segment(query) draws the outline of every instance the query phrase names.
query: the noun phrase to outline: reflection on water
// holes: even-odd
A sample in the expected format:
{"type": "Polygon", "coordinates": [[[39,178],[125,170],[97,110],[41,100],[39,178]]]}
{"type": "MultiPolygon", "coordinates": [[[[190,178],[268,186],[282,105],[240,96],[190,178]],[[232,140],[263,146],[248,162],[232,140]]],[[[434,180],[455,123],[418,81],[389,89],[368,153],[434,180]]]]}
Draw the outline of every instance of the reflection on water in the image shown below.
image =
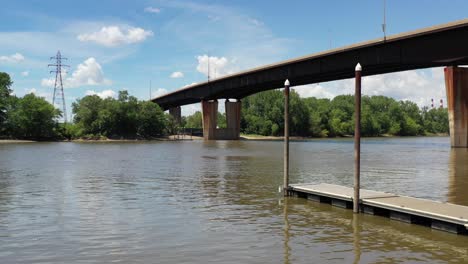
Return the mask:
{"type": "MultiPolygon", "coordinates": [[[[288,207],[289,199],[285,199],[283,202],[283,207],[284,227],[284,264],[289,264],[290,262],[290,251],[289,240],[290,234],[289,235],[290,225],[288,218],[288,207]]],[[[281,201],[280,199],[280,203],[281,205],[281,201]]]]}
{"type": "Polygon", "coordinates": [[[360,263],[361,251],[360,243],[361,235],[361,231],[358,214],[353,214],[352,226],[353,230],[353,243],[354,255],[355,255],[353,263],[360,263]]]}
{"type": "MultiPolygon", "coordinates": [[[[82,262],[165,263],[366,263],[462,263],[468,261],[467,252],[468,238],[368,215],[355,215],[350,211],[293,197],[283,198],[276,190],[282,182],[282,142],[222,141],[163,142],[92,144],[66,143],[0,144],[0,263],[28,263],[35,262],[58,263],[82,262]]],[[[465,149],[450,149],[448,138],[406,138],[402,139],[363,139],[362,183],[367,188],[381,190],[467,205],[467,154],[465,149]]],[[[348,185],[352,183],[353,149],[352,140],[318,140],[291,143],[291,182],[326,182],[348,185]]]]}
{"type": "Polygon", "coordinates": [[[349,210],[333,207],[329,205],[311,202],[298,198],[287,198],[288,202],[284,203],[285,226],[284,237],[284,263],[407,263],[464,263],[468,261],[467,238],[429,229],[425,227],[408,224],[391,220],[387,218],[360,214],[354,214],[349,210]]]}
{"type": "Polygon", "coordinates": [[[449,169],[449,186],[448,201],[452,203],[468,206],[468,149],[464,148],[452,148],[450,152],[449,169]]]}

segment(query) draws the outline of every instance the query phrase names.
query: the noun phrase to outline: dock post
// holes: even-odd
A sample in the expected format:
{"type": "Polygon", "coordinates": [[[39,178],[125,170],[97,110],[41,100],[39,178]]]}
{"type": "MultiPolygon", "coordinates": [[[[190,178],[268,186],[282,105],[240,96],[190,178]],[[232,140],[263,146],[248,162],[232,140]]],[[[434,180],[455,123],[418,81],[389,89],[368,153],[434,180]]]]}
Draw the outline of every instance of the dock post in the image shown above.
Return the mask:
{"type": "Polygon", "coordinates": [[[360,132],[361,127],[360,123],[361,115],[361,77],[362,67],[358,62],[355,69],[355,116],[354,147],[355,161],[354,184],[353,213],[359,213],[360,186],[360,142],[361,130],[360,132]]]}
{"type": "Polygon", "coordinates": [[[290,84],[288,79],[287,79],[284,84],[285,85],[284,92],[285,97],[284,114],[284,179],[283,188],[284,196],[288,196],[289,194],[289,139],[289,96],[290,84]]]}

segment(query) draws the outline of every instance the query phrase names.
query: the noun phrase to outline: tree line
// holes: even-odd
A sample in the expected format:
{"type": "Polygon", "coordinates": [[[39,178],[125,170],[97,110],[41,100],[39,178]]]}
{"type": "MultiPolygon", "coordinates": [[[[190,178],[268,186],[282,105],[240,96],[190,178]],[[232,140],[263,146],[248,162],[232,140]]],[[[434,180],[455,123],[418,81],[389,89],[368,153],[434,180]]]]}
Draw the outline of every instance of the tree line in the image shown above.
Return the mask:
{"type": "Polygon", "coordinates": [[[57,122],[63,113],[43,98],[31,93],[21,97],[13,96],[11,88],[12,82],[9,75],[5,73],[0,73],[0,138],[28,139],[39,140],[56,140],[81,138],[85,139],[122,138],[129,139],[158,137],[171,132],[167,129],[172,127],[174,122],[158,105],[148,101],[139,100],[133,96],[129,95],[127,91],[120,91],[117,99],[111,98],[102,99],[96,95],[89,95],[77,100],[72,105],[73,117],[73,123],[65,124],[57,122]]]}
{"type": "MultiPolygon", "coordinates": [[[[409,101],[398,101],[392,98],[384,96],[362,96],[361,123],[361,135],[366,136],[381,136],[385,135],[402,136],[412,136],[438,134],[445,134],[449,132],[447,108],[436,108],[430,109],[426,107],[419,108],[416,103],[409,101]]],[[[302,98],[293,89],[290,94],[290,135],[309,137],[342,137],[354,134],[354,95],[339,95],[332,99],[320,99],[312,97],[302,98]]],[[[278,90],[271,90],[252,95],[242,99],[241,132],[245,134],[254,134],[268,136],[282,136],[284,131],[284,94],[278,90]]],[[[197,112],[185,119],[187,127],[201,127],[201,113],[197,112]]],[[[218,120],[225,120],[225,116],[218,116],[218,120]]]]}
{"type": "MultiPolygon", "coordinates": [[[[89,95],[77,100],[72,104],[73,122],[68,124],[59,124],[58,119],[62,116],[61,112],[43,98],[30,93],[22,97],[13,96],[11,88],[12,82],[8,74],[0,72],[0,138],[31,139],[37,140],[84,139],[123,138],[127,139],[154,138],[176,133],[179,127],[202,128],[202,115],[199,111],[182,119],[182,123],[178,124],[156,104],[149,101],[139,100],[125,91],[120,91],[117,98],[101,98],[96,95],[89,95]]],[[[362,96],[362,125],[361,132],[363,136],[374,136],[389,135],[408,136],[449,133],[447,108],[419,108],[415,103],[408,101],[400,101],[384,96],[362,96]]],[[[332,99],[302,98],[294,91],[290,92],[290,123],[291,135],[310,137],[338,137],[352,135],[354,131],[354,95],[341,95],[332,99]]],[[[242,100],[241,133],[271,136],[282,136],[284,129],[284,96],[280,90],[271,90],[252,95],[242,100]]],[[[226,127],[225,113],[218,113],[218,128],[226,127]]]]}

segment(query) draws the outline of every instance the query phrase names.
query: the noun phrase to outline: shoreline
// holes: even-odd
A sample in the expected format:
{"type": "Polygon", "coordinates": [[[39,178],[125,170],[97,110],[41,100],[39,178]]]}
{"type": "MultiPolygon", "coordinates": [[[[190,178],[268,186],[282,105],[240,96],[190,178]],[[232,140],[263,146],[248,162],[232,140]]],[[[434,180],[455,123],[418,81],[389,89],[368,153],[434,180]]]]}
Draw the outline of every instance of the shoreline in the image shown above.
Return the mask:
{"type": "MultiPolygon", "coordinates": [[[[284,137],[282,136],[272,136],[252,135],[242,134],[241,133],[240,140],[244,140],[249,141],[247,140],[269,141],[282,141],[284,137]]],[[[449,134],[429,134],[431,135],[408,136],[400,136],[386,135],[366,137],[362,136],[361,138],[363,139],[370,138],[413,138],[436,137],[449,137],[449,134]]],[[[291,141],[299,141],[318,140],[323,139],[321,140],[340,139],[350,139],[355,138],[351,135],[347,136],[339,137],[309,137],[291,136],[289,137],[291,141]]]]}
{"type": "MultiPolygon", "coordinates": [[[[169,135],[171,136],[157,138],[145,139],[82,139],[41,141],[33,140],[7,139],[0,139],[0,144],[27,143],[50,142],[64,142],[87,143],[104,143],[133,142],[139,142],[166,141],[186,141],[203,140],[203,137],[193,136],[181,136],[169,135]]],[[[253,135],[241,134],[239,140],[244,141],[282,141],[284,136],[271,136],[253,135]]],[[[309,141],[314,140],[345,139],[353,138],[353,136],[335,137],[309,137],[291,136],[290,139],[292,141],[309,141]]],[[[362,137],[363,139],[368,138],[411,138],[415,137],[419,138],[424,137],[448,137],[450,134],[430,134],[432,135],[416,136],[397,136],[387,135],[368,137],[362,137]]]]}
{"type": "Polygon", "coordinates": [[[28,140],[24,140],[8,139],[0,139],[0,144],[18,143],[33,143],[38,142],[40,141],[28,140]]]}

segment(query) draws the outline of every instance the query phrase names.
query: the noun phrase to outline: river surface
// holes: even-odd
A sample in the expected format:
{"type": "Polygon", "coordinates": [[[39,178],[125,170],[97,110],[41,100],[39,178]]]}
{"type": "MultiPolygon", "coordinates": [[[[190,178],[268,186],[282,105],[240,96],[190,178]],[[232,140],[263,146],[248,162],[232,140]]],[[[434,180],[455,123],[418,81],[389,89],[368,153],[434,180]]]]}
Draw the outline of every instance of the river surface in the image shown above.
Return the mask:
{"type": "MultiPolygon", "coordinates": [[[[181,141],[175,142],[107,143],[44,143],[0,144],[0,263],[277,263],[468,263],[468,236],[459,236],[420,226],[406,224],[381,217],[366,215],[353,215],[352,210],[347,210],[298,198],[284,198],[278,194],[278,188],[282,183],[283,163],[282,159],[283,147],[282,142],[266,141],[181,141]]],[[[425,138],[369,138],[362,141],[362,187],[370,189],[454,203],[468,206],[468,149],[451,149],[447,137],[425,138]]],[[[331,183],[352,186],[353,176],[353,141],[349,139],[328,139],[291,143],[291,183],[331,183]]]]}

